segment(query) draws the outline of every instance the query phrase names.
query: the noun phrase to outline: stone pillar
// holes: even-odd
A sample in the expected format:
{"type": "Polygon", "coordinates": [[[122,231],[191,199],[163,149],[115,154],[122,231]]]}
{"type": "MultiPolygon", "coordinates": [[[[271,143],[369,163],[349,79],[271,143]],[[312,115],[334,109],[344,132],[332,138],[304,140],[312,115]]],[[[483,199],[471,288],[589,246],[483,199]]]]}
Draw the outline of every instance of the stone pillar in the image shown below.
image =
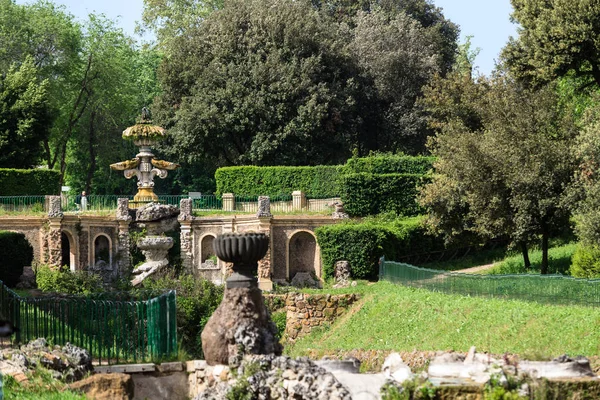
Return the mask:
{"type": "Polygon", "coordinates": [[[118,268],[118,273],[120,277],[124,277],[129,272],[131,267],[130,252],[130,242],[129,229],[132,218],[129,212],[129,198],[117,198],[117,207],[116,218],[119,224],[118,231],[117,256],[118,268]]]}
{"type": "Polygon", "coordinates": [[[194,262],[193,245],[192,222],[194,218],[192,214],[192,199],[187,198],[180,201],[180,213],[178,217],[178,220],[180,224],[180,255],[185,272],[189,274],[194,274],[194,262]]]}
{"type": "Polygon", "coordinates": [[[46,200],[48,204],[48,212],[49,228],[47,237],[48,249],[48,255],[47,259],[48,265],[52,268],[60,268],[62,260],[62,242],[61,238],[63,213],[61,206],[61,200],[60,196],[46,196],[46,200]]]}
{"type": "Polygon", "coordinates": [[[223,211],[234,211],[235,209],[235,198],[233,193],[224,193],[222,197],[223,203],[223,211]]]}
{"type": "Polygon", "coordinates": [[[264,257],[258,261],[258,288],[264,291],[269,291],[273,290],[273,283],[271,279],[272,273],[272,253],[273,241],[271,229],[271,217],[259,217],[259,225],[258,232],[265,233],[269,239],[269,244],[268,249],[264,257]]]}
{"type": "Polygon", "coordinates": [[[268,196],[259,196],[258,199],[258,210],[256,216],[260,218],[264,217],[268,217],[268,218],[272,217],[272,215],[270,209],[270,197],[268,196]]]}
{"type": "Polygon", "coordinates": [[[306,197],[304,192],[300,191],[293,191],[292,194],[293,199],[292,200],[293,210],[302,210],[306,208],[306,197]]]}

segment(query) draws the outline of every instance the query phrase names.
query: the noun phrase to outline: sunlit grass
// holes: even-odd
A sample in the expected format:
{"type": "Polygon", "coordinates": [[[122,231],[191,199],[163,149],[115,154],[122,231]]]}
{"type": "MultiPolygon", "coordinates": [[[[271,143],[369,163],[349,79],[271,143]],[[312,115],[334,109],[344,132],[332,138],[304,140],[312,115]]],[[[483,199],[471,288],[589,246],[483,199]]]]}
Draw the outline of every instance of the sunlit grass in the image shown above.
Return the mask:
{"type": "Polygon", "coordinates": [[[479,351],[497,354],[515,353],[529,359],[551,358],[561,354],[594,356],[600,354],[600,309],[582,306],[559,306],[512,300],[501,300],[445,294],[401,286],[386,282],[379,282],[369,286],[361,286],[358,290],[362,295],[361,300],[353,306],[346,318],[340,318],[329,327],[318,330],[301,339],[294,345],[286,347],[286,352],[294,357],[311,353],[353,349],[406,351],[451,350],[466,352],[471,346],[476,346],[479,351]]]}
{"type": "MultiPolygon", "coordinates": [[[[488,274],[539,274],[541,266],[542,254],[541,250],[535,249],[529,252],[529,256],[531,264],[531,268],[525,268],[523,258],[520,253],[509,256],[493,268],[484,272],[488,274]]],[[[548,252],[549,263],[549,273],[554,274],[569,274],[569,269],[571,264],[571,260],[576,248],[576,243],[568,243],[563,245],[555,247],[551,247],[548,252]]]]}

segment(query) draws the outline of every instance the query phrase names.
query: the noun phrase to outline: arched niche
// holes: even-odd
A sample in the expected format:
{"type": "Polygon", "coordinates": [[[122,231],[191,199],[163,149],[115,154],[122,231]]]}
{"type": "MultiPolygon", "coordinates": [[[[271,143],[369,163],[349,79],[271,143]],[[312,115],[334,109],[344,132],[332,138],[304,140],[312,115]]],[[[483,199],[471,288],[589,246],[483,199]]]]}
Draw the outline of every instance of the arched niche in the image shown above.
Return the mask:
{"type": "Polygon", "coordinates": [[[93,265],[95,266],[98,264],[112,265],[112,251],[111,240],[107,235],[103,234],[99,234],[94,238],[93,245],[93,265]]]}
{"type": "Polygon", "coordinates": [[[213,248],[213,243],[216,235],[208,234],[200,238],[200,262],[203,263],[211,257],[216,256],[213,248]]]}
{"type": "Polygon", "coordinates": [[[61,266],[68,266],[71,271],[76,271],[76,266],[77,254],[76,256],[77,247],[74,239],[71,233],[67,231],[61,231],[61,266]]]}
{"type": "Polygon", "coordinates": [[[300,230],[293,233],[289,238],[287,243],[286,266],[286,278],[290,280],[299,272],[305,272],[310,273],[319,278],[321,277],[320,249],[312,232],[304,230],[300,230]]]}

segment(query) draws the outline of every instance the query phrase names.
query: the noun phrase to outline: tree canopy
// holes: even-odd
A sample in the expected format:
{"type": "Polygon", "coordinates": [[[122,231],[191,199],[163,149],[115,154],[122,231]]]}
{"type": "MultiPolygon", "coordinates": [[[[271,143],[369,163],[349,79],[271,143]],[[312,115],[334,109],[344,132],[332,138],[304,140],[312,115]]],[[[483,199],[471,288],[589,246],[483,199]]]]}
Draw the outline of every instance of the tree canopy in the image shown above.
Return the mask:
{"type": "Polygon", "coordinates": [[[585,77],[600,86],[600,3],[596,1],[582,0],[511,0],[514,10],[511,18],[520,25],[517,38],[510,41],[503,51],[503,58],[516,76],[534,84],[549,82],[572,71],[579,76],[585,77]]]}
{"type": "Polygon", "coordinates": [[[457,28],[442,17],[438,10],[427,1],[397,2],[395,11],[385,5],[347,13],[352,24],[337,21],[324,3],[315,4],[308,1],[232,0],[224,3],[223,9],[210,13],[199,25],[186,28],[186,33],[172,38],[171,45],[160,71],[163,92],[154,107],[155,115],[175,135],[170,151],[181,159],[196,161],[210,159],[218,165],[254,164],[261,165],[311,165],[343,162],[356,148],[361,155],[373,150],[421,152],[428,133],[423,113],[415,104],[423,86],[434,74],[446,72],[445,51],[454,54],[457,28]],[[440,30],[451,32],[454,39],[442,47],[440,30]],[[429,25],[425,25],[405,9],[421,16],[429,25]],[[414,5],[422,3],[422,10],[414,5]]]}
{"type": "MultiPolygon", "coordinates": [[[[431,184],[427,185],[422,194],[422,203],[430,209],[429,221],[434,229],[450,237],[465,230],[474,232],[484,237],[508,237],[516,244],[523,245],[541,237],[543,250],[542,273],[548,273],[548,239],[553,231],[567,225],[571,209],[565,201],[566,189],[572,180],[576,164],[569,153],[576,131],[571,116],[559,107],[555,87],[547,86],[536,90],[526,89],[506,75],[499,75],[487,82],[479,96],[461,97],[474,102],[464,107],[455,108],[455,114],[448,106],[437,123],[442,130],[431,143],[431,152],[439,158],[435,166],[436,174],[431,184]],[[463,112],[465,108],[476,111],[481,123],[466,125],[474,118],[463,112]]],[[[456,86],[445,83],[429,93],[443,93],[429,101],[434,104],[439,98],[443,107],[446,98],[456,94],[446,92],[456,86]]],[[[469,93],[478,93],[472,89],[469,93]]]]}

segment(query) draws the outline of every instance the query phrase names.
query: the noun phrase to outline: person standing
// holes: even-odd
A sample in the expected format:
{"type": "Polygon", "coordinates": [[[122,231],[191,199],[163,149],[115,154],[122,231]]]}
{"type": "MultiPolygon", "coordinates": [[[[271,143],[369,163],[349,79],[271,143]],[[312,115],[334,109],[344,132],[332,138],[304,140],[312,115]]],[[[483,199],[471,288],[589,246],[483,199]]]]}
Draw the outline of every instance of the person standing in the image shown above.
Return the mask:
{"type": "Polygon", "coordinates": [[[82,191],[80,201],[81,210],[83,211],[87,211],[88,202],[87,201],[86,192],[84,191],[82,191]]]}

